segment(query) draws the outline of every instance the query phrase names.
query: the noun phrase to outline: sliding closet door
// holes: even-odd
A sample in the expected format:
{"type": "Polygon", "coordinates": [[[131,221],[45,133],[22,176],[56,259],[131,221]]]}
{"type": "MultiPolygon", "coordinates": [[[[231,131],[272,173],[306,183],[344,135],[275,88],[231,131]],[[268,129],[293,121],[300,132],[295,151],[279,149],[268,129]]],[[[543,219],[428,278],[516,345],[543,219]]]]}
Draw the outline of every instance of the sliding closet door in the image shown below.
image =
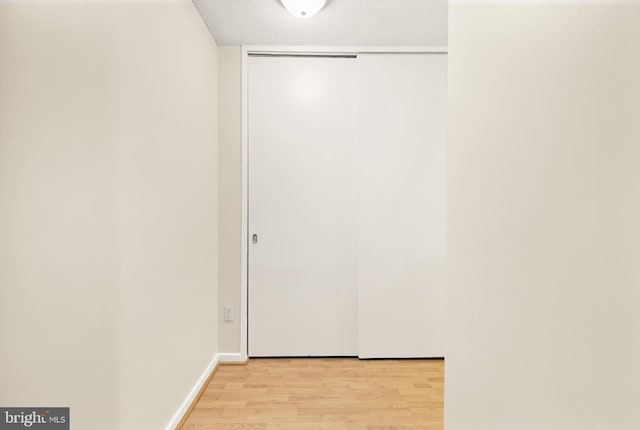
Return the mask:
{"type": "Polygon", "coordinates": [[[379,357],[444,357],[444,264],[445,200],[444,166],[446,87],[446,54],[408,54],[386,55],[358,55],[358,99],[359,121],[358,166],[358,216],[359,356],[364,358],[379,357]]]}
{"type": "Polygon", "coordinates": [[[249,356],[357,356],[356,205],[354,170],[356,80],[355,58],[265,57],[250,57],[248,67],[249,226],[248,324],[249,356]]]}

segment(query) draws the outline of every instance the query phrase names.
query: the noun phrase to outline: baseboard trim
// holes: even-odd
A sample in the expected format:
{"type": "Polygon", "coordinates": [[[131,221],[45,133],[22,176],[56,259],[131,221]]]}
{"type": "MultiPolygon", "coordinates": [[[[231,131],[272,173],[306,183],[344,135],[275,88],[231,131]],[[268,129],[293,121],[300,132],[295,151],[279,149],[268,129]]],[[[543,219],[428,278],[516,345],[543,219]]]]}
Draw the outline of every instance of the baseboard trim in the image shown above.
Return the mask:
{"type": "Polygon", "coordinates": [[[221,364],[246,364],[248,360],[248,359],[242,357],[241,353],[219,353],[218,356],[220,365],[221,364]]]}
{"type": "Polygon", "coordinates": [[[164,430],[181,430],[186,422],[189,416],[210,382],[218,368],[220,361],[220,354],[216,354],[185,399],[164,430]]]}

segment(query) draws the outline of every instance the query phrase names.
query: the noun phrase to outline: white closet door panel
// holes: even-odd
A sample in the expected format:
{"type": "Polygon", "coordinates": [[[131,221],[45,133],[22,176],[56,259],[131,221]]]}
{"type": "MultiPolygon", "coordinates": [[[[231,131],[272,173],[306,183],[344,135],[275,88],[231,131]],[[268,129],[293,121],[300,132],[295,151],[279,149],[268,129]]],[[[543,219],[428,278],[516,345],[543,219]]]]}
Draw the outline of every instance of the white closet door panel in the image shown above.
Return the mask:
{"type": "Polygon", "coordinates": [[[363,358],[382,357],[444,357],[444,266],[445,198],[444,167],[446,92],[446,54],[367,54],[358,56],[358,108],[359,116],[358,175],[358,220],[359,356],[363,358]]]}
{"type": "Polygon", "coordinates": [[[258,244],[249,243],[249,303],[248,335],[250,356],[324,356],[357,355],[356,206],[354,168],[355,130],[355,59],[343,58],[269,57],[249,57],[248,91],[249,201],[249,236],[258,235],[258,244]]]}

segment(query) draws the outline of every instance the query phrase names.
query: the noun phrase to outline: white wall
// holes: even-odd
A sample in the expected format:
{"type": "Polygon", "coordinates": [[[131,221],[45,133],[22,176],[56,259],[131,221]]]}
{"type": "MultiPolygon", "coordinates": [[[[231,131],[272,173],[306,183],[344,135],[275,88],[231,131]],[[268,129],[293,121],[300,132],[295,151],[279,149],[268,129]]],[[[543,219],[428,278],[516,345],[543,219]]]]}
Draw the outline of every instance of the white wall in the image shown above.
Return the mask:
{"type": "Polygon", "coordinates": [[[640,124],[638,120],[640,93],[640,4],[558,4],[451,4],[449,45],[449,131],[447,155],[447,226],[448,337],[446,379],[446,430],[633,430],[640,421],[640,288],[640,124]]]}
{"type": "Polygon", "coordinates": [[[218,74],[219,108],[218,114],[219,124],[219,259],[219,349],[222,352],[240,353],[240,322],[243,311],[240,304],[241,265],[242,207],[241,203],[242,191],[242,142],[241,138],[242,100],[241,49],[237,47],[219,48],[218,54],[219,76],[218,74]],[[223,308],[226,304],[234,307],[234,322],[224,321],[223,308]]]}
{"type": "Polygon", "coordinates": [[[110,9],[101,4],[90,8],[61,5],[18,5],[0,4],[0,370],[0,404],[7,406],[71,406],[73,427],[109,430],[115,428],[116,358],[116,295],[117,239],[115,173],[116,157],[112,121],[114,108],[112,71],[115,51],[111,42],[110,9]]]}
{"type": "Polygon", "coordinates": [[[117,111],[118,172],[119,283],[119,360],[118,373],[119,429],[158,429],[167,423],[217,352],[218,291],[217,252],[218,219],[217,212],[217,46],[190,2],[151,6],[143,4],[131,5],[119,16],[116,29],[118,38],[117,111]]]}
{"type": "Polygon", "coordinates": [[[71,406],[72,427],[100,430],[164,428],[217,352],[217,80],[216,45],[190,3],[69,3],[0,4],[0,368],[0,404],[8,406],[71,406]]]}

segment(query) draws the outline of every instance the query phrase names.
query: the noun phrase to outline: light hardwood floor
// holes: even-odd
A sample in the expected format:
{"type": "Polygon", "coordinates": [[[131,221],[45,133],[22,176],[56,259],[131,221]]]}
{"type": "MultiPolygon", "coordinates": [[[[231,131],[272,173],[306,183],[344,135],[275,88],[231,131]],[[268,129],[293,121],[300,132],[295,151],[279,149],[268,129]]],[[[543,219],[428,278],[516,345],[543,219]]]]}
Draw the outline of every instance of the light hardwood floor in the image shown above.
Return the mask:
{"type": "Polygon", "coordinates": [[[252,359],[245,365],[221,365],[186,422],[184,430],[403,430],[443,430],[443,404],[444,360],[361,360],[348,358],[312,359],[252,359]]]}

